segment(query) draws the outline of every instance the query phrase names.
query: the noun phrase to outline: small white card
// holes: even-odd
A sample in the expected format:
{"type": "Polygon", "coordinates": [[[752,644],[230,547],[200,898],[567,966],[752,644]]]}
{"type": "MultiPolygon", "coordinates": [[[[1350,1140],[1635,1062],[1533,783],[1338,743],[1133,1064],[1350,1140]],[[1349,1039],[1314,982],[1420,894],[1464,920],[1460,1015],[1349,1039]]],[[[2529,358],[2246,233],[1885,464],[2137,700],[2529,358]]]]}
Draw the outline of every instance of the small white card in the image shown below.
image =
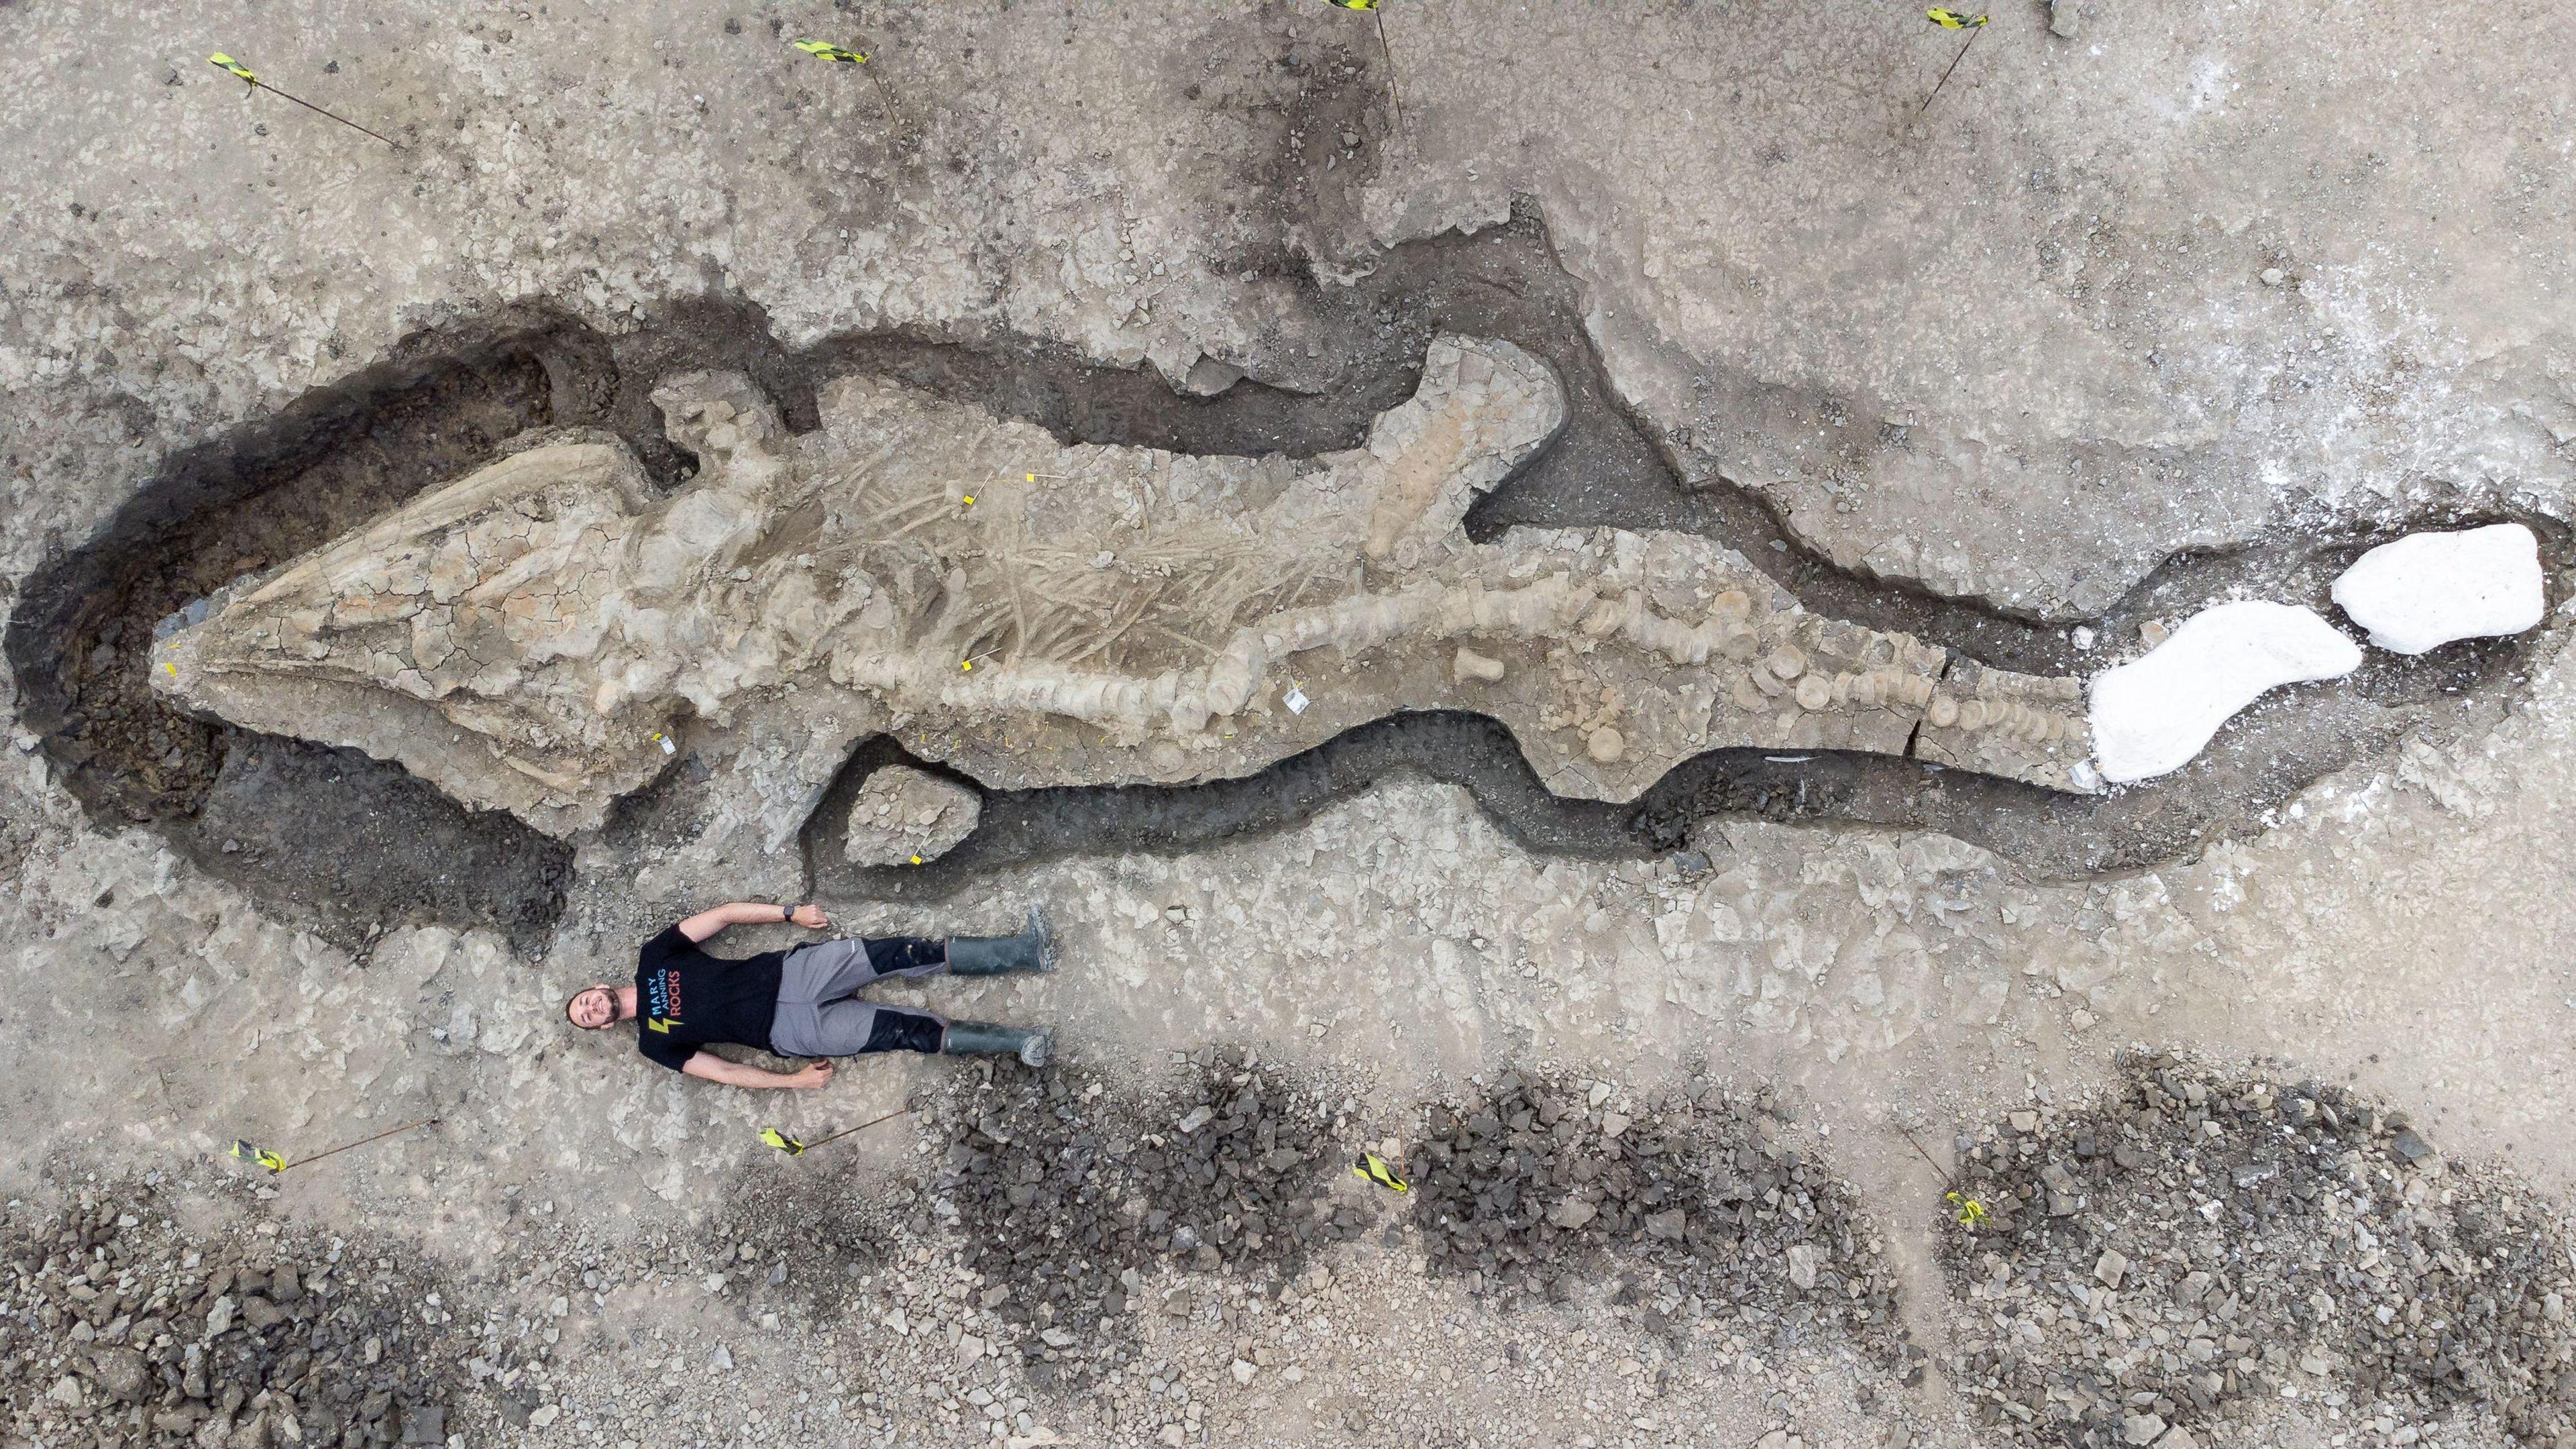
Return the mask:
{"type": "Polygon", "coordinates": [[[1292,685],[1283,697],[1283,702],[1292,714],[1302,715],[1311,702],[1308,696],[1299,688],[1292,685]]]}

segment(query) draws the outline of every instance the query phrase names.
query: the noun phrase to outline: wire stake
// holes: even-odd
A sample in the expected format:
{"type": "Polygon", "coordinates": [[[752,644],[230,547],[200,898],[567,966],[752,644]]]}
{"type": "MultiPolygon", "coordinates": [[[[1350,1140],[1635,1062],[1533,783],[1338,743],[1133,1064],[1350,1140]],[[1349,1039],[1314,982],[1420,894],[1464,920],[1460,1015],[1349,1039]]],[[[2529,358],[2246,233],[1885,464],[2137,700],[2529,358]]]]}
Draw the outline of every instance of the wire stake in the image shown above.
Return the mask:
{"type": "Polygon", "coordinates": [[[209,62],[244,81],[249,89],[264,90],[380,141],[396,150],[404,149],[400,144],[385,136],[315,104],[283,91],[259,78],[245,66],[225,53],[215,52],[209,58],[209,62]]]}

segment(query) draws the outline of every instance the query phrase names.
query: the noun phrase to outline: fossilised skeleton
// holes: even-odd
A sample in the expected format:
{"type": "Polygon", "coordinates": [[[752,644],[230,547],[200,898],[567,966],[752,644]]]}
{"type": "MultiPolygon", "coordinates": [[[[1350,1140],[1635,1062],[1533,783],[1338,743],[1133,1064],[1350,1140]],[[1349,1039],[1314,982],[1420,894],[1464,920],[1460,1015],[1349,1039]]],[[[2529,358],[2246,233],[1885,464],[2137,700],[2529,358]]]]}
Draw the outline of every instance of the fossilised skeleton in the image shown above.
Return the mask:
{"type": "Polygon", "coordinates": [[[504,808],[551,834],[583,830],[664,766],[669,736],[774,757],[763,786],[815,790],[850,742],[883,729],[996,785],[1197,780],[1250,772],[1365,720],[1406,708],[1469,708],[1503,719],[1559,794],[1624,801],[1693,752],[1728,745],[1902,753],[2065,789],[2091,788],[2079,681],[1979,669],[1908,637],[1811,615],[1734,551],[1683,533],[1522,529],[1480,546],[1460,526],[1469,504],[1541,450],[1562,426],[1563,396],[1547,368],[1508,343],[1442,336],[1430,346],[1418,394],[1375,420],[1366,447],[1304,461],[1058,444],[1042,431],[875,379],[843,378],[823,391],[820,430],[793,437],[745,379],[726,373],[673,377],[654,393],[673,439],[702,460],[697,477],[665,497],[614,441],[551,442],[504,459],[172,620],[155,656],[154,683],[195,707],[255,728],[354,746],[397,761],[472,806],[504,808]]]}

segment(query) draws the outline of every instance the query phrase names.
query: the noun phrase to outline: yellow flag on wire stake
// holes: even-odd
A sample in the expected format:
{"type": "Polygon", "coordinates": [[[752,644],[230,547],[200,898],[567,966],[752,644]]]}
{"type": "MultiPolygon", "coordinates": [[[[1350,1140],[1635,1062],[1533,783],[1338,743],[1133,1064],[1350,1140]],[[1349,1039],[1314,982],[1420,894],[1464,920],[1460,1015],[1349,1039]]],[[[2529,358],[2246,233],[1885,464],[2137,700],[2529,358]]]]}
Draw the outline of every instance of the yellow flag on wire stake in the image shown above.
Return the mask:
{"type": "Polygon", "coordinates": [[[303,99],[285,92],[261,79],[245,65],[226,53],[218,51],[209,56],[209,62],[241,80],[252,90],[264,90],[377,140],[394,149],[402,149],[400,143],[303,99]]]}
{"type": "Polygon", "coordinates": [[[878,86],[883,97],[889,116],[896,114],[892,89],[877,66],[868,64],[872,58],[870,53],[816,40],[789,41],[791,47],[817,59],[847,65],[866,65],[868,73],[878,86]]]}
{"type": "Polygon", "coordinates": [[[1369,13],[1375,25],[1387,71],[1391,113],[1397,132],[1402,130],[1402,122],[1400,96],[1391,49],[1386,37],[1383,14],[1380,10],[1379,0],[1327,0],[1333,6],[1351,11],[1369,13]]]}
{"type": "Polygon", "coordinates": [[[853,1127],[829,1134],[809,1142],[795,1138],[775,1128],[765,1128],[757,1135],[760,1142],[790,1156],[803,1156],[810,1150],[858,1133],[885,1122],[910,1114],[912,1109],[907,1107],[853,1127]]]}
{"type": "Polygon", "coordinates": [[[1397,1175],[1385,1161],[1374,1153],[1363,1153],[1354,1163],[1352,1170],[1353,1174],[1398,1193],[1409,1193],[1410,1184],[1397,1175]]]}
{"type": "Polygon", "coordinates": [[[1940,7],[1930,7],[1925,12],[1929,22],[1946,29],[1969,31],[1968,37],[1916,114],[1916,121],[1927,111],[1987,24],[1990,17],[1984,14],[1972,16],[1940,7]]]}
{"type": "Polygon", "coordinates": [[[824,42],[809,40],[790,41],[792,47],[814,57],[829,61],[851,64],[866,63],[870,58],[867,54],[824,42]]]}
{"type": "Polygon", "coordinates": [[[424,1126],[435,1125],[440,1119],[434,1117],[415,1120],[315,1154],[291,1164],[283,1155],[257,1146],[245,1140],[235,1140],[228,1151],[230,1156],[265,1169],[273,1174],[282,1173],[291,1167],[301,1167],[377,1141],[424,1126]]]}

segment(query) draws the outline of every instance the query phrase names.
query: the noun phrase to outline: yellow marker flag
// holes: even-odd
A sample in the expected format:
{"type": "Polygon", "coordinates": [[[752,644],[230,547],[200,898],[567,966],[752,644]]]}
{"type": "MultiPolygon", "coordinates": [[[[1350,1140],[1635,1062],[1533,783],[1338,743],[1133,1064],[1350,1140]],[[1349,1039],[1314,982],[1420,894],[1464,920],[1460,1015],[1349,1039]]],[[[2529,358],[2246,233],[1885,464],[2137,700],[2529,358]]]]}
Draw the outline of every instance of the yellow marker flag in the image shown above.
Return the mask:
{"type": "Polygon", "coordinates": [[[1933,6],[1926,11],[1927,19],[1943,28],[1956,29],[1982,27],[1988,23],[1989,16],[1982,14],[1971,17],[1959,12],[1933,6]]]}
{"type": "Polygon", "coordinates": [[[286,1160],[280,1155],[242,1140],[235,1140],[229,1154],[240,1160],[253,1163],[273,1173],[281,1172],[287,1165],[286,1160]]]}
{"type": "Polygon", "coordinates": [[[1338,8],[1356,11],[1375,11],[1378,7],[1378,0],[1327,0],[1338,8]]]}
{"type": "Polygon", "coordinates": [[[256,74],[228,54],[217,52],[209,56],[209,62],[242,80],[250,87],[261,89],[383,143],[394,149],[401,149],[400,143],[311,102],[285,92],[260,80],[256,74]]]}
{"type": "Polygon", "coordinates": [[[1955,1209],[1954,1220],[1972,1230],[1988,1216],[1987,1211],[1981,1202],[1956,1192],[1945,1193],[1945,1202],[1955,1209]]]}
{"type": "Polygon", "coordinates": [[[759,1135],[759,1139],[762,1143],[791,1155],[802,1155],[806,1150],[806,1144],[800,1140],[785,1135],[774,1128],[764,1128],[759,1135]]]}
{"type": "Polygon", "coordinates": [[[1409,1183],[1397,1176],[1391,1167],[1374,1153],[1362,1153],[1351,1168],[1354,1174],[1398,1193],[1409,1193],[1409,1183]]]}
{"type": "Polygon", "coordinates": [[[870,57],[863,53],[820,41],[801,40],[790,43],[792,47],[820,59],[842,63],[856,64],[868,61],[870,57]]]}

